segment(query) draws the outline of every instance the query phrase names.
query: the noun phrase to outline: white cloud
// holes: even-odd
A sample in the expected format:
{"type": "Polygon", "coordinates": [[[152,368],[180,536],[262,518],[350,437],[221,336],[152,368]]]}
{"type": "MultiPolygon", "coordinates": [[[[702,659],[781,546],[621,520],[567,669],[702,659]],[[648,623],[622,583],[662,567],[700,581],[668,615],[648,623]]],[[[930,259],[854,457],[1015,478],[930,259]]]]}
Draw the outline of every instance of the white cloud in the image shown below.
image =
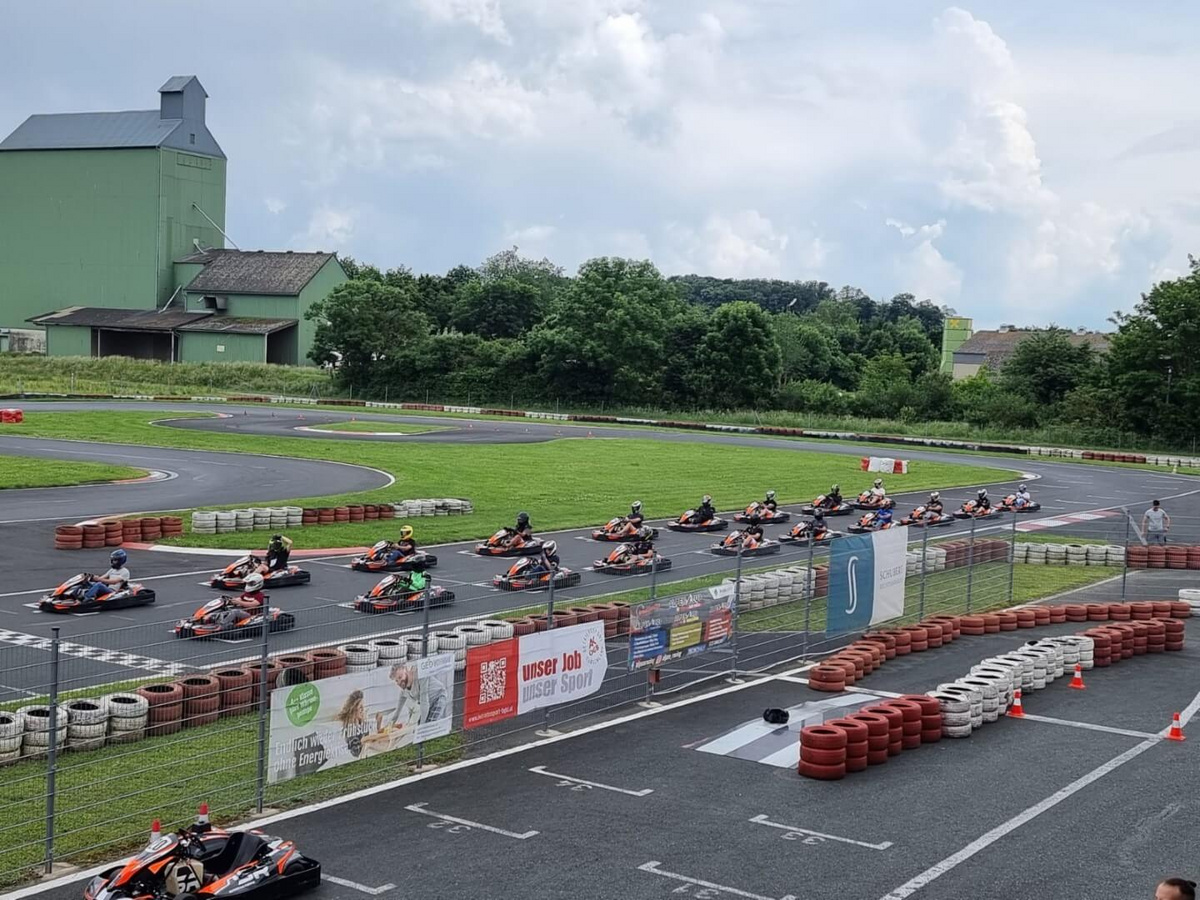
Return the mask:
{"type": "Polygon", "coordinates": [[[904,239],[907,250],[903,255],[897,258],[894,267],[896,275],[904,289],[912,293],[919,299],[930,299],[940,303],[948,302],[958,297],[962,288],[963,272],[959,266],[945,258],[935,243],[946,232],[947,224],[945,218],[931,224],[915,227],[904,222],[889,218],[885,224],[896,229],[904,239]]]}
{"type": "Polygon", "coordinates": [[[473,26],[486,35],[506,44],[512,42],[501,12],[499,0],[415,0],[419,9],[436,22],[449,24],[463,23],[473,26]]]}
{"type": "Polygon", "coordinates": [[[668,268],[676,271],[687,271],[719,277],[780,277],[784,270],[784,254],[789,242],[788,236],[778,231],[771,221],[755,210],[744,210],[729,215],[711,214],[699,230],[678,224],[669,229],[668,237],[675,245],[676,263],[668,268]]]}
{"type": "Polygon", "coordinates": [[[354,211],[346,209],[335,209],[325,205],[313,211],[310,216],[306,231],[293,237],[292,244],[306,250],[334,250],[345,246],[353,236],[357,217],[354,211]]]}
{"type": "Polygon", "coordinates": [[[264,198],[264,206],[271,215],[278,215],[287,209],[287,203],[278,197],[271,196],[264,198]]]}

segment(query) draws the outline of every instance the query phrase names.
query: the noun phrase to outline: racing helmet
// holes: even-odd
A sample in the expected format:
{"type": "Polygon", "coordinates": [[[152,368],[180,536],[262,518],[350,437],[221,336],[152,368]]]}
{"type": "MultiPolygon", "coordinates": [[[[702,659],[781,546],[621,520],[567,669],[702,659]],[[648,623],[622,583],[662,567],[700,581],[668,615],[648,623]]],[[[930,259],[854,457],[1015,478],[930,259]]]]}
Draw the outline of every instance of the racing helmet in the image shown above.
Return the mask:
{"type": "Polygon", "coordinates": [[[551,540],[544,542],[543,547],[544,553],[549,556],[557,554],[557,545],[555,541],[551,540]]]}
{"type": "Polygon", "coordinates": [[[411,525],[403,525],[399,531],[400,540],[409,540],[413,537],[414,531],[411,525]]]}
{"type": "Polygon", "coordinates": [[[710,494],[705,494],[702,498],[702,505],[711,504],[712,498],[710,494]]]}
{"type": "Polygon", "coordinates": [[[940,501],[940,491],[933,491],[930,495],[930,501],[940,501]]]}
{"type": "Polygon", "coordinates": [[[988,493],[986,489],[979,489],[977,495],[978,499],[982,500],[988,497],[988,493]]]}
{"type": "Polygon", "coordinates": [[[768,501],[776,499],[776,490],[768,490],[766,493],[766,498],[768,501]]]}
{"type": "Polygon", "coordinates": [[[1027,485],[1023,483],[1021,484],[1020,484],[1018,489],[1021,493],[1027,491],[1027,485]]]}
{"type": "Polygon", "coordinates": [[[635,513],[640,513],[643,506],[642,501],[636,499],[631,505],[631,511],[635,513]]]}
{"type": "Polygon", "coordinates": [[[524,527],[529,525],[529,516],[527,512],[523,511],[518,513],[516,521],[519,527],[524,527]]]}
{"type": "Polygon", "coordinates": [[[258,573],[252,573],[244,579],[244,589],[246,592],[253,593],[261,590],[264,584],[264,579],[262,575],[258,573]]]}
{"type": "Polygon", "coordinates": [[[281,545],[283,538],[283,534],[275,534],[271,537],[270,541],[273,546],[281,545]]]}
{"type": "Polygon", "coordinates": [[[822,510],[818,508],[819,509],[814,510],[813,517],[814,522],[819,524],[824,522],[825,518],[824,514],[822,510]]]}
{"type": "Polygon", "coordinates": [[[879,488],[883,488],[883,481],[880,477],[874,480],[874,487],[879,488]]]}
{"type": "Polygon", "coordinates": [[[127,560],[127,554],[125,550],[121,549],[117,549],[110,553],[110,565],[114,568],[118,568],[124,565],[127,560]]]}

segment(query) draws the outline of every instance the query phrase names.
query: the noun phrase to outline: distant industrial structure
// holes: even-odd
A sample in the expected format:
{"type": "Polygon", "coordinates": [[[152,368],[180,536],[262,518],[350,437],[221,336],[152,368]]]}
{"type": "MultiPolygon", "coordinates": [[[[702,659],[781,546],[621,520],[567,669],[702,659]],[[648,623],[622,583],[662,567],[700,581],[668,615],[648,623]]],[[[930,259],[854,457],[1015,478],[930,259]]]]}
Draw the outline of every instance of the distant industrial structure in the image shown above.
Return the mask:
{"type": "Polygon", "coordinates": [[[180,361],[250,361],[304,364],[312,343],[314,326],[303,314],[347,278],[334,253],[252,252],[226,248],[226,155],[206,125],[206,92],[196,76],[174,76],[161,86],[158,110],[32,115],[0,143],[0,349],[44,349],[50,355],[121,356],[180,361]]]}
{"type": "MultiPolygon", "coordinates": [[[[998,373],[1011,357],[1020,343],[1039,332],[1031,329],[1019,329],[1011,325],[1002,325],[995,330],[971,331],[971,319],[947,319],[943,339],[943,354],[941,371],[952,376],[954,380],[971,377],[984,368],[993,373],[998,373]],[[965,336],[959,323],[966,323],[965,336]]],[[[1066,334],[1071,343],[1077,346],[1088,345],[1100,353],[1107,352],[1110,335],[1080,328],[1066,334]]]]}

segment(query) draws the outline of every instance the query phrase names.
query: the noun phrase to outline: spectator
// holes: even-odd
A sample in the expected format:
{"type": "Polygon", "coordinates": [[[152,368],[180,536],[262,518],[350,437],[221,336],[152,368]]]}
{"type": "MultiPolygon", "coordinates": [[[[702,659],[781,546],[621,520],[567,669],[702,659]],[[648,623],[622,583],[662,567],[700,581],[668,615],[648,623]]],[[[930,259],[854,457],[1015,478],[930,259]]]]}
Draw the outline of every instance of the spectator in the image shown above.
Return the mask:
{"type": "Polygon", "coordinates": [[[1160,500],[1154,500],[1150,509],[1146,510],[1143,516],[1142,529],[1145,539],[1151,543],[1162,544],[1166,543],[1166,534],[1170,529],[1171,522],[1170,518],[1162,507],[1160,500]]]}
{"type": "Polygon", "coordinates": [[[1170,877],[1160,882],[1156,888],[1155,900],[1196,900],[1196,882],[1176,877],[1170,877]]]}

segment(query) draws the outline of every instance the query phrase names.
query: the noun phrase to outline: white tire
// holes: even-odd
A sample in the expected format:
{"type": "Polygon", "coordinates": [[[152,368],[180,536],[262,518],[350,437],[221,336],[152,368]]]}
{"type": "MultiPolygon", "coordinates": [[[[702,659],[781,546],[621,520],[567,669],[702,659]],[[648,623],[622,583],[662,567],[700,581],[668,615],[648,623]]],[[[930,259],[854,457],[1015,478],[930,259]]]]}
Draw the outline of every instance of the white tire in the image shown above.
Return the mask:
{"type": "Polygon", "coordinates": [[[1187,588],[1178,590],[1178,600],[1184,602],[1195,603],[1200,602],[1200,589],[1185,589],[1187,588]]]}
{"type": "MultiPolygon", "coordinates": [[[[45,748],[49,746],[49,731],[27,731],[24,736],[23,748],[45,748]]],[[[66,736],[66,728],[56,733],[56,745],[59,746],[65,744],[66,736]]]]}
{"type": "Polygon", "coordinates": [[[107,732],[108,725],[106,720],[101,722],[86,724],[70,724],[67,729],[68,739],[72,741],[103,737],[107,732]]]}
{"type": "Polygon", "coordinates": [[[484,620],[479,623],[480,626],[486,628],[492,641],[505,640],[514,637],[514,630],[512,624],[509,622],[497,620],[484,620]]]}
{"type": "Polygon", "coordinates": [[[10,736],[0,737],[0,757],[6,754],[20,751],[24,738],[22,734],[18,734],[10,736]]]}
{"type": "Polygon", "coordinates": [[[132,734],[141,732],[146,728],[148,721],[148,714],[144,713],[139,716],[112,716],[109,720],[109,731],[110,735],[132,734]]]}
{"type": "Polygon", "coordinates": [[[108,704],[100,699],[79,698],[68,702],[65,706],[68,716],[69,724],[74,725],[106,724],[108,717],[108,704]]]}
{"type": "Polygon", "coordinates": [[[488,643],[490,639],[490,633],[488,629],[477,625],[465,625],[455,628],[455,632],[465,639],[466,646],[478,646],[488,643]]]}
{"type": "Polygon", "coordinates": [[[465,647],[454,651],[454,655],[456,662],[465,662],[467,651],[465,647]]]}
{"type": "Polygon", "coordinates": [[[428,637],[428,642],[426,646],[421,636],[405,636],[404,641],[406,651],[405,655],[407,659],[418,659],[422,657],[422,650],[424,645],[430,655],[437,652],[437,642],[435,636],[431,633],[428,637]]]}
{"type": "Polygon", "coordinates": [[[969,738],[973,730],[970,724],[955,726],[948,726],[943,723],[942,732],[943,737],[950,738],[969,738]]]}
{"type": "Polygon", "coordinates": [[[377,659],[381,662],[393,660],[403,660],[407,658],[407,646],[402,640],[389,638],[372,640],[370,644],[377,652],[377,659]]]}
{"type": "Polygon", "coordinates": [[[973,707],[981,703],[983,698],[982,694],[979,690],[967,685],[957,682],[938,685],[937,691],[944,693],[957,694],[961,699],[965,700],[973,707]]]}
{"type": "Polygon", "coordinates": [[[1079,664],[1082,670],[1090,670],[1094,668],[1094,660],[1089,659],[1087,660],[1081,660],[1079,664]]]}
{"type": "Polygon", "coordinates": [[[994,681],[987,679],[976,678],[972,676],[967,676],[956,682],[965,685],[979,692],[985,704],[990,700],[995,700],[999,693],[999,687],[994,681]]]}
{"type": "Polygon", "coordinates": [[[983,721],[986,723],[993,723],[998,721],[1000,717],[1000,712],[998,707],[990,710],[985,709],[983,715],[983,721]]]}
{"type": "Polygon", "coordinates": [[[968,713],[950,713],[943,711],[942,718],[943,726],[956,726],[969,725],[971,717],[968,713]]]}
{"type": "Polygon", "coordinates": [[[24,719],[23,715],[13,712],[0,712],[0,738],[9,738],[21,735],[25,729],[24,719]]]}
{"type": "Polygon", "coordinates": [[[357,665],[348,663],[346,669],[348,674],[354,674],[372,671],[377,667],[375,663],[367,664],[359,664],[357,665]]]}
{"type": "Polygon", "coordinates": [[[435,631],[432,636],[437,638],[437,645],[439,652],[452,650],[457,651],[466,647],[466,637],[454,631],[435,631]]]}
{"type": "Polygon", "coordinates": [[[101,700],[106,703],[110,718],[145,718],[148,712],[148,701],[140,695],[133,693],[114,693],[102,697],[101,700]]]}
{"type": "Polygon", "coordinates": [[[339,645],[338,649],[344,653],[346,658],[348,667],[374,667],[378,661],[380,651],[369,644],[354,644],[339,645]]]}
{"type": "MultiPolygon", "coordinates": [[[[17,709],[18,713],[24,716],[26,733],[48,732],[51,722],[51,712],[49,706],[41,705],[31,705],[17,709]]],[[[65,733],[65,729],[68,719],[66,709],[58,705],[54,719],[59,734],[65,733]]]]}
{"type": "Polygon", "coordinates": [[[457,672],[461,672],[465,671],[466,667],[466,662],[465,657],[460,660],[456,658],[454,665],[454,670],[457,672]]]}

